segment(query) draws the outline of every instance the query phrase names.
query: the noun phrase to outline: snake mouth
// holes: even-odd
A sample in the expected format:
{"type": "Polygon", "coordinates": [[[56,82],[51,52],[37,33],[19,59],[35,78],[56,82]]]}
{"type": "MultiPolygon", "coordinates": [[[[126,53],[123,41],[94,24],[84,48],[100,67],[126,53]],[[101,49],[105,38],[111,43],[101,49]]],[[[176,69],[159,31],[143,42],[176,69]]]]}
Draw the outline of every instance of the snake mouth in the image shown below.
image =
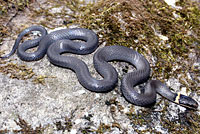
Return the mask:
{"type": "Polygon", "coordinates": [[[186,96],[182,94],[178,94],[176,98],[175,104],[176,103],[182,106],[183,106],[188,109],[193,110],[197,110],[198,108],[198,104],[195,100],[188,96],[186,96]]]}

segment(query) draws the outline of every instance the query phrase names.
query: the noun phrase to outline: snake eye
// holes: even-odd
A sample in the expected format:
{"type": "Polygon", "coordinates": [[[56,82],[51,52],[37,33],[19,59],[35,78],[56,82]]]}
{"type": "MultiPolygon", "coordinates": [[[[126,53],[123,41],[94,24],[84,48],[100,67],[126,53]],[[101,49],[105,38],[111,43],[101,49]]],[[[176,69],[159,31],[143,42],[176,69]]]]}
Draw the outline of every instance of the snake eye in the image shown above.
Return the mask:
{"type": "Polygon", "coordinates": [[[195,111],[198,107],[198,103],[193,99],[191,97],[180,94],[179,103],[179,104],[184,106],[190,109],[195,109],[195,111]]]}

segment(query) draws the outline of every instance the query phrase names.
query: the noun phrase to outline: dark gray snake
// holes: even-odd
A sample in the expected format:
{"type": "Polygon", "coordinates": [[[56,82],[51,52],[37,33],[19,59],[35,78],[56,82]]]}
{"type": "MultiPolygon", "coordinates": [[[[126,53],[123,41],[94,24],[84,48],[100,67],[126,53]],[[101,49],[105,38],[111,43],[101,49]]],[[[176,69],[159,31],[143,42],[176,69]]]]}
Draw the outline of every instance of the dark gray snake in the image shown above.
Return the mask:
{"type": "Polygon", "coordinates": [[[129,48],[122,46],[115,45],[113,46],[107,46],[100,49],[94,54],[93,60],[94,66],[97,71],[104,79],[98,80],[92,77],[90,73],[86,64],[82,61],[74,57],[61,55],[61,54],[66,53],[82,54],[81,55],[92,53],[98,46],[98,38],[96,34],[92,31],[87,29],[80,28],[64,29],[52,32],[48,35],[46,29],[40,26],[33,26],[28,28],[21,32],[16,40],[12,50],[9,54],[0,58],[7,58],[13,54],[17,48],[17,53],[20,59],[26,61],[32,61],[42,59],[47,52],[48,59],[52,64],[73,70],[76,74],[81,85],[87,89],[94,92],[106,92],[110,91],[115,88],[118,80],[118,74],[114,67],[107,62],[114,61],[114,60],[127,62],[133,65],[137,70],[127,74],[122,78],[121,85],[121,91],[126,100],[131,103],[140,106],[149,106],[155,103],[156,99],[156,92],[171,101],[190,109],[198,109],[198,103],[190,97],[184,95],[171,92],[169,88],[158,80],[152,80],[147,83],[145,88],[144,93],[139,93],[133,88],[138,84],[146,82],[149,78],[150,72],[150,66],[148,62],[142,55],[135,51],[129,48]],[[31,40],[26,41],[18,47],[19,44],[23,36],[32,31],[40,31],[41,35],[39,38],[31,40]],[[26,50],[38,46],[38,48],[35,52],[31,53],[27,53],[26,50]],[[73,41],[75,40],[82,40],[80,41],[73,41]]]}

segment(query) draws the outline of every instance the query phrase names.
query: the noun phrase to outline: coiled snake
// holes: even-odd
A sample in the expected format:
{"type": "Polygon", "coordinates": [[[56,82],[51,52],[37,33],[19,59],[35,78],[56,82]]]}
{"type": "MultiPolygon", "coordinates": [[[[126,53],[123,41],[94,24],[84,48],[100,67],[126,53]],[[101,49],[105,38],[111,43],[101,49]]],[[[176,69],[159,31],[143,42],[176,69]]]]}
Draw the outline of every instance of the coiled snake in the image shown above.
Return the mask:
{"type": "Polygon", "coordinates": [[[133,65],[136,69],[134,72],[128,73],[122,78],[121,85],[121,91],[126,100],[133,104],[140,106],[148,106],[154,104],[156,100],[156,92],[171,101],[190,109],[198,109],[198,103],[190,97],[180,94],[174,93],[164,84],[157,80],[151,80],[147,83],[145,88],[144,93],[139,93],[133,88],[138,84],[146,82],[149,78],[150,72],[150,66],[147,60],[139,53],[129,48],[122,46],[117,45],[111,46],[107,46],[97,50],[97,51],[94,55],[93,60],[94,66],[97,71],[103,78],[100,80],[93,78],[90,73],[86,64],[82,61],[75,57],[60,55],[66,53],[71,53],[85,55],[94,52],[98,46],[98,38],[96,34],[92,31],[87,29],[81,28],[64,29],[55,31],[48,34],[47,33],[46,29],[40,26],[31,26],[23,31],[19,34],[12,49],[10,53],[0,58],[8,58],[17,50],[18,57],[22,60],[27,61],[34,61],[43,58],[46,53],[50,62],[55,65],[59,66],[73,70],[76,74],[78,79],[82,86],[91,91],[96,92],[106,92],[110,91],[115,88],[118,80],[118,74],[114,67],[107,62],[111,61],[115,61],[114,60],[127,62],[133,65]],[[19,46],[22,37],[32,31],[40,31],[41,35],[39,38],[31,40],[26,41],[19,46]],[[38,46],[36,51],[32,53],[27,53],[26,50],[38,46]],[[75,40],[82,40],[81,42],[73,41],[75,40]]]}

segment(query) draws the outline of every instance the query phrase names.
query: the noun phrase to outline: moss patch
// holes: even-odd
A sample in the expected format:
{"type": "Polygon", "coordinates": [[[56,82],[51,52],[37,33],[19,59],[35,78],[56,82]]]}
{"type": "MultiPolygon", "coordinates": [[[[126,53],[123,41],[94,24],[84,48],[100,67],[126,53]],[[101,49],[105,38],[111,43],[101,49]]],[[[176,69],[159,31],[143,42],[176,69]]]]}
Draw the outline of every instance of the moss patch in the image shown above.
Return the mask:
{"type": "Polygon", "coordinates": [[[15,64],[11,62],[11,63],[4,64],[0,66],[0,71],[1,73],[9,75],[10,79],[11,78],[21,79],[24,80],[32,78],[35,74],[31,68],[29,68],[25,65],[21,65],[15,64]]]}
{"type": "Polygon", "coordinates": [[[200,48],[200,34],[200,11],[197,3],[186,0],[182,0],[176,3],[177,5],[183,7],[180,9],[176,9],[169,6],[162,0],[144,1],[146,0],[133,0],[129,1],[127,0],[117,1],[107,0],[105,1],[100,1],[96,4],[84,6],[81,6],[81,4],[74,6],[70,6],[70,9],[74,11],[73,17],[76,18],[72,23],[77,23],[86,28],[98,30],[98,34],[102,36],[101,40],[107,42],[107,45],[122,45],[132,47],[139,52],[146,56],[150,56],[156,58],[156,64],[150,63],[153,71],[153,76],[151,76],[161,80],[168,79],[169,77],[173,78],[184,77],[187,82],[179,81],[190,90],[196,91],[198,88],[199,78],[198,80],[196,71],[200,70],[193,70],[193,61],[191,64],[191,59],[188,57],[190,53],[195,53],[196,56],[199,56],[200,48]],[[167,37],[167,40],[162,41],[159,35],[167,37]],[[189,79],[188,73],[193,75],[193,80],[189,79]],[[75,12],[83,12],[80,14],[75,12]],[[179,68],[175,68],[177,65],[179,68]]]}

